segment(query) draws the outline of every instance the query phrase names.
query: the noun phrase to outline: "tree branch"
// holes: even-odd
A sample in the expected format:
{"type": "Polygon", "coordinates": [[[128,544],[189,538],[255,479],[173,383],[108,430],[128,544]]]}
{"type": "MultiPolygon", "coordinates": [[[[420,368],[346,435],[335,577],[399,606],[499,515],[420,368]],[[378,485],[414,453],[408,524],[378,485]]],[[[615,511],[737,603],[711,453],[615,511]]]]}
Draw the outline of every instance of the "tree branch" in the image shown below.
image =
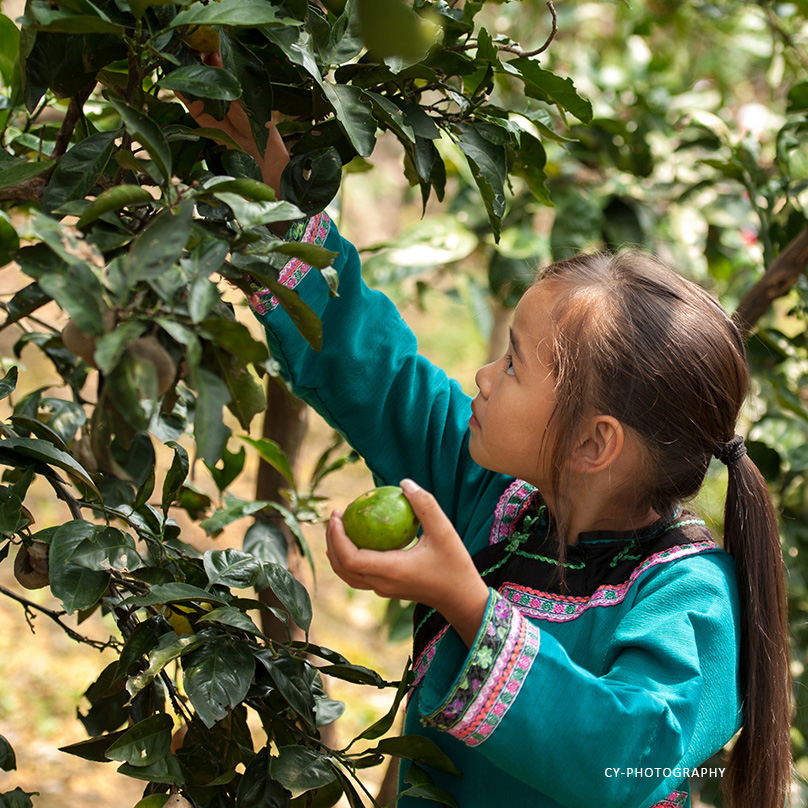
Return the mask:
{"type": "Polygon", "coordinates": [[[544,44],[540,47],[531,51],[524,51],[519,47],[511,45],[504,45],[498,46],[498,50],[513,53],[521,57],[530,57],[535,56],[546,51],[556,36],[558,31],[557,18],[556,10],[552,0],[547,0],[546,5],[551,13],[552,21],[552,26],[550,34],[544,44]]]}
{"type": "Polygon", "coordinates": [[[788,292],[808,266],[808,227],[806,227],[786,246],[763,275],[744,295],[732,317],[744,337],[748,336],[761,316],[769,309],[773,301],[788,292]]]}
{"type": "Polygon", "coordinates": [[[98,650],[119,647],[120,643],[111,636],[106,642],[95,640],[77,632],[62,622],[61,617],[67,613],[65,611],[57,612],[48,608],[35,603],[17,594],[4,586],[0,585],[0,592],[23,606],[26,614],[26,618],[33,633],[33,626],[31,620],[33,610],[39,611],[47,616],[61,627],[71,639],[81,643],[87,644],[98,650]]]}

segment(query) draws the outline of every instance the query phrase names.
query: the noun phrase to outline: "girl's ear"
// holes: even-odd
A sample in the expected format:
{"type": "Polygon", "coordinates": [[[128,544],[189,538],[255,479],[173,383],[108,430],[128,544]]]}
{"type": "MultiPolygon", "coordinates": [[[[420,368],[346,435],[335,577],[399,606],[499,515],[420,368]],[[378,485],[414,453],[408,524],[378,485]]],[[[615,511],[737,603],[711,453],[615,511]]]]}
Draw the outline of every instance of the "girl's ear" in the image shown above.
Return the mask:
{"type": "Polygon", "coordinates": [[[623,450],[626,437],[623,425],[615,417],[604,415],[596,415],[589,419],[580,433],[578,442],[573,452],[571,463],[571,472],[582,474],[590,474],[602,471],[610,467],[619,457],[623,450]]]}

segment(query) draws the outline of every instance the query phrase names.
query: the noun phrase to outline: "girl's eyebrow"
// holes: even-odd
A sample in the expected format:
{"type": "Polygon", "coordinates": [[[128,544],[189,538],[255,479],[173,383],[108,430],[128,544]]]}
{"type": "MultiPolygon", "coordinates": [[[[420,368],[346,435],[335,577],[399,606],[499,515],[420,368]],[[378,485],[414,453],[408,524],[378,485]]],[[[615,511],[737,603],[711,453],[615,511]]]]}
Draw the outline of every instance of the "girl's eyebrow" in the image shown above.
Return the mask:
{"type": "Polygon", "coordinates": [[[524,361],[519,350],[518,341],[512,326],[509,326],[510,341],[513,348],[514,353],[521,363],[524,364],[524,361]]]}

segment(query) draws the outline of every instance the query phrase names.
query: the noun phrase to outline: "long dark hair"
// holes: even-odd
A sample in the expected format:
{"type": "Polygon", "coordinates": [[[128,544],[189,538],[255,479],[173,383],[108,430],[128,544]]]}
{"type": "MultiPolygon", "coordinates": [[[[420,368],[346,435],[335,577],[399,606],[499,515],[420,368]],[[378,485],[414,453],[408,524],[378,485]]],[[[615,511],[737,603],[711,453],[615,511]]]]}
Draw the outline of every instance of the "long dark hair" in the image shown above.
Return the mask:
{"type": "MultiPolygon", "coordinates": [[[[743,338],[716,299],[650,255],[636,250],[578,256],[552,265],[540,273],[538,283],[554,291],[551,309],[556,402],[547,447],[552,464],[551,491],[560,536],[569,514],[564,496],[569,458],[584,418],[597,413],[612,415],[637,436],[645,458],[640,482],[628,493],[638,513],[652,509],[660,515],[699,492],[712,456],[735,435],[737,419],[748,390],[749,375],[743,338]]],[[[733,808],[781,808],[787,799],[791,774],[790,723],[791,689],[784,570],[777,520],[768,489],[755,464],[745,454],[729,464],[723,547],[734,556],[740,599],[741,621],[740,672],[744,698],[744,725],[731,750],[724,790],[733,808]]],[[[560,538],[558,547],[563,561],[564,541],[560,538]]]]}

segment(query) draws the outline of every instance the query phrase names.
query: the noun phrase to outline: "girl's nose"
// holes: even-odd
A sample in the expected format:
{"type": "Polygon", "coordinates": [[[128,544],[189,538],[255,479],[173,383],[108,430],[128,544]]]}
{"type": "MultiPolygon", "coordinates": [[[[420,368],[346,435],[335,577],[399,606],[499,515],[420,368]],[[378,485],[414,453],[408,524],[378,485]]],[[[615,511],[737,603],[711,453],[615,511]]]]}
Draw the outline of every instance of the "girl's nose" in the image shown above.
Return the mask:
{"type": "Polygon", "coordinates": [[[475,376],[475,381],[483,397],[487,397],[490,390],[490,371],[495,363],[489,363],[478,370],[475,376]]]}

